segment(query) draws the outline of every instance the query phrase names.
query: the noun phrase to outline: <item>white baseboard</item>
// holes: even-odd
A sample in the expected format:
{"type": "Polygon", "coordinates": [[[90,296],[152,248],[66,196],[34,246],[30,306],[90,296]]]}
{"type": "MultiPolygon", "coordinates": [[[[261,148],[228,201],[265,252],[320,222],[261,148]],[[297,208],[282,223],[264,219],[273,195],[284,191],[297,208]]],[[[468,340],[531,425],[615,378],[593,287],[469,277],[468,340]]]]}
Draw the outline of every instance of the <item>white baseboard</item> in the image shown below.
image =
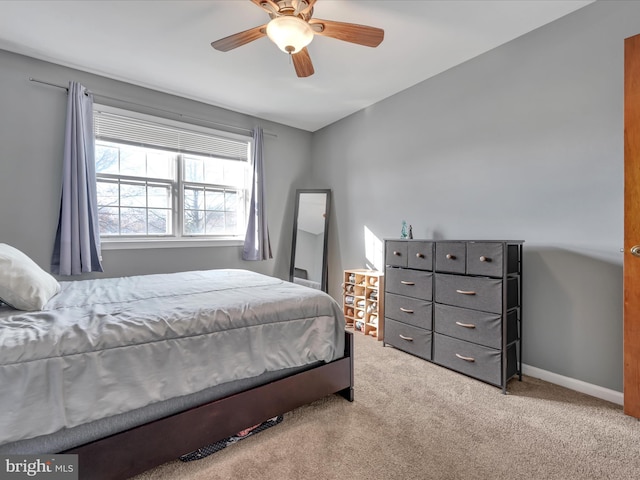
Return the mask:
{"type": "Polygon", "coordinates": [[[623,405],[623,393],[595,385],[534,367],[523,364],[522,369],[523,374],[549,382],[576,391],[620,405],[623,405]]]}

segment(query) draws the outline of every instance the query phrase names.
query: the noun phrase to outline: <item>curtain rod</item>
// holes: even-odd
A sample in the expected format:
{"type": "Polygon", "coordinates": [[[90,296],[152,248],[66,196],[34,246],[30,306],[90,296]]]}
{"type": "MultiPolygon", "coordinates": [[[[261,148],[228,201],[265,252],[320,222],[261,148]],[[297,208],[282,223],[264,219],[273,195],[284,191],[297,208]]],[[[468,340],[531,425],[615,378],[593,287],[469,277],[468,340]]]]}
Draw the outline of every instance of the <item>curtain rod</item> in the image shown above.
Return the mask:
{"type": "MultiPolygon", "coordinates": [[[[200,121],[227,128],[234,129],[250,133],[252,133],[253,130],[242,127],[215,122],[207,119],[183,114],[151,106],[133,102],[99,94],[91,91],[88,91],[95,96],[101,98],[115,101],[154,110],[159,111],[180,117],[200,121]]],[[[68,87],[63,86],[29,77],[29,81],[38,83],[62,89],[68,92],[68,87]]],[[[277,138],[277,135],[269,132],[264,132],[264,136],[269,136],[277,138]]]]}

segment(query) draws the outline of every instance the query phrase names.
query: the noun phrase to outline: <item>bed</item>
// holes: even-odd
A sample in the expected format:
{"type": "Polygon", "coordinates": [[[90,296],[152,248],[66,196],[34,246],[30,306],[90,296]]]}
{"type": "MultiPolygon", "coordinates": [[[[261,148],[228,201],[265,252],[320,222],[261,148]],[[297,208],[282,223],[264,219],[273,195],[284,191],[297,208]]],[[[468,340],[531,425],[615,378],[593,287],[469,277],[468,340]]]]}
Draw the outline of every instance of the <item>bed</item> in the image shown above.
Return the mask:
{"type": "MultiPolygon", "coordinates": [[[[4,289],[0,278],[0,297],[6,305],[0,307],[0,409],[8,414],[0,415],[0,454],[78,453],[80,478],[101,479],[126,478],[231,435],[243,429],[335,392],[353,401],[353,335],[345,330],[341,307],[325,293],[246,270],[226,269],[68,282],[52,282],[50,291],[28,308],[4,289]]],[[[0,246],[0,277],[14,267],[4,264],[0,246]]]]}

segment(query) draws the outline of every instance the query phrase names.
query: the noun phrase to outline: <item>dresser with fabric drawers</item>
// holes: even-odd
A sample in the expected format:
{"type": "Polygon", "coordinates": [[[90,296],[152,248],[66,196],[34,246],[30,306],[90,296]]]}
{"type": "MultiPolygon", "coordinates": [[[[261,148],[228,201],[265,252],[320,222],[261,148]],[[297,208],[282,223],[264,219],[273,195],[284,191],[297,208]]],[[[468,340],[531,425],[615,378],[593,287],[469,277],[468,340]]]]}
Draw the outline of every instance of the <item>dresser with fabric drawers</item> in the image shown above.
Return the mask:
{"type": "Polygon", "coordinates": [[[385,330],[384,343],[440,365],[502,388],[505,394],[508,380],[517,374],[521,380],[522,314],[522,241],[396,240],[385,240],[385,275],[384,306],[385,330]]]}

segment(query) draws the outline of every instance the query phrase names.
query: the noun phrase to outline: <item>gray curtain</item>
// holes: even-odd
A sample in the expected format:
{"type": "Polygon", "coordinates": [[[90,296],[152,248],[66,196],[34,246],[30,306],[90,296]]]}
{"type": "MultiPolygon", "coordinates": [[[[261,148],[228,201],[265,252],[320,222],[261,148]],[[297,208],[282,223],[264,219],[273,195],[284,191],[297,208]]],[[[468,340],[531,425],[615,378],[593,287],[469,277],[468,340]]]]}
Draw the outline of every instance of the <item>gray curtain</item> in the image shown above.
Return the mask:
{"type": "Polygon", "coordinates": [[[267,220],[265,183],[263,167],[263,132],[262,128],[258,127],[253,130],[254,147],[253,154],[253,177],[251,199],[249,214],[248,224],[242,256],[243,260],[250,260],[254,261],[271,259],[272,255],[267,220]]]}
{"type": "Polygon", "coordinates": [[[94,133],[93,128],[93,96],[78,82],[69,82],[64,148],[62,190],[59,219],[51,265],[52,272],[61,275],[78,275],[85,272],[103,271],[100,259],[100,241],[97,214],[97,206],[94,133]]]}

